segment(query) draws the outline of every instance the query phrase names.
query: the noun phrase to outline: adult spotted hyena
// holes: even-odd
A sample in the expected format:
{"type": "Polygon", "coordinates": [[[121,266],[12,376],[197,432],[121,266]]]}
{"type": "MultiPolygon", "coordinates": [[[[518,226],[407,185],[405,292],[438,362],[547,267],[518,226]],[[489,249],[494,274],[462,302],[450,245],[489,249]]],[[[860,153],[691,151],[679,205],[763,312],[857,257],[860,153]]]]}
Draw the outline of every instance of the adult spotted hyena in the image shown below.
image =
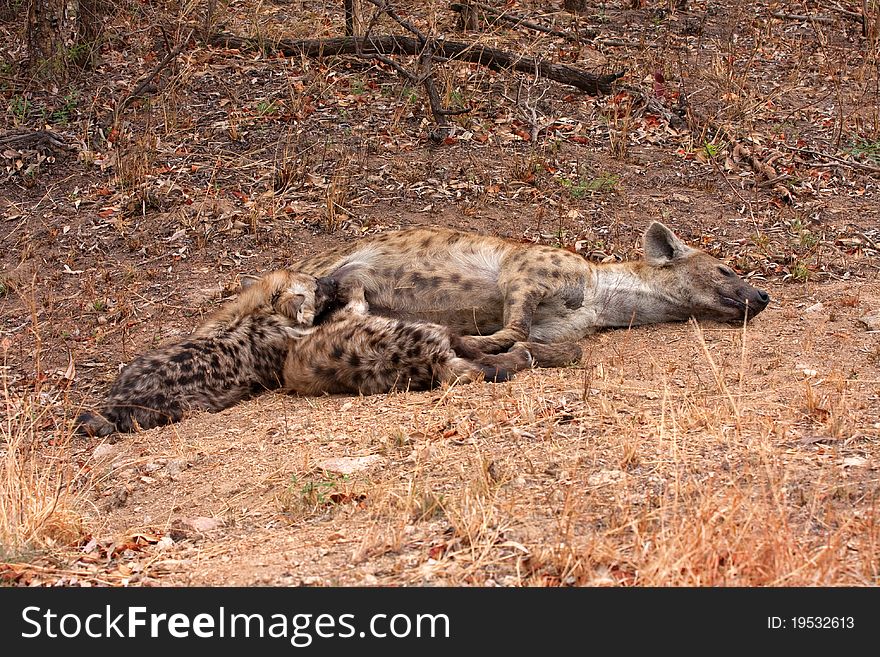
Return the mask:
{"type": "MultiPolygon", "coordinates": [[[[557,367],[569,365],[581,357],[581,349],[575,344],[557,344],[551,345],[516,343],[507,353],[490,355],[466,343],[447,327],[423,321],[402,320],[367,314],[368,308],[361,287],[349,291],[350,300],[344,308],[333,313],[312,331],[301,337],[292,338],[284,368],[284,387],[286,391],[306,395],[337,393],[375,394],[396,390],[421,390],[452,382],[467,383],[482,379],[492,382],[506,381],[512,373],[532,366],[557,367]]],[[[357,269],[345,276],[357,276],[357,269]]]]}
{"type": "Polygon", "coordinates": [[[127,432],[139,427],[145,429],[181,420],[185,412],[193,410],[220,411],[257,392],[281,387],[282,371],[290,338],[309,330],[317,316],[336,302],[337,286],[334,279],[316,277],[287,270],[278,270],[254,281],[246,280],[237,298],[224,305],[190,336],[139,356],[121,371],[99,413],[85,412],[78,419],[79,432],[103,437],[117,431],[127,432]]]}
{"type": "Polygon", "coordinates": [[[371,312],[388,317],[425,320],[442,324],[467,337],[466,344],[485,352],[501,352],[524,340],[544,343],[576,341],[599,327],[617,327],[697,318],[739,323],[760,313],[770,301],[767,293],[748,284],[719,260],[684,243],[667,226],[654,221],[643,234],[644,260],[623,263],[593,264],[574,253],[559,248],[515,242],[495,237],[434,228],[401,230],[366,238],[294,264],[295,268],[317,275],[327,275],[347,265],[355,266],[353,275],[364,288],[371,312]]]}

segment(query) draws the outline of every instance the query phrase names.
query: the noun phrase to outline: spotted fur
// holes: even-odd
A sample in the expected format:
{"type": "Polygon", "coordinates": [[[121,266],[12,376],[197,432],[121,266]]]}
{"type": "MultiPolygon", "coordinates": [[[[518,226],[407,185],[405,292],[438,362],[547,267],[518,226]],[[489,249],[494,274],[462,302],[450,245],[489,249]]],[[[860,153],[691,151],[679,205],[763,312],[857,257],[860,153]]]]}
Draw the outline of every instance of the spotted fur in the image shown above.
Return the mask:
{"type": "Polygon", "coordinates": [[[349,266],[349,283],[363,286],[372,313],[399,319],[429,321],[446,326],[465,336],[468,345],[485,352],[502,352],[521,340],[544,343],[577,341],[599,327],[618,327],[695,318],[734,322],[754,317],[769,304],[769,295],[747,283],[720,261],[703,252],[689,247],[664,225],[654,221],[643,234],[644,260],[596,265],[567,250],[541,245],[519,243],[504,239],[437,228],[413,229],[371,236],[295,263],[296,268],[314,275],[327,275],[349,266]]]}
{"type": "Polygon", "coordinates": [[[279,270],[271,273],[245,286],[234,300],[226,304],[189,336],[139,356],[120,371],[99,414],[85,411],[79,418],[79,432],[90,435],[105,436],[117,431],[128,432],[140,428],[144,429],[179,421],[187,411],[220,411],[260,391],[279,388],[289,337],[307,332],[318,314],[336,300],[337,290],[336,281],[326,278],[319,279],[287,270],[279,270]]]}
{"type": "Polygon", "coordinates": [[[401,320],[368,314],[362,289],[353,293],[351,301],[308,334],[291,340],[284,368],[284,387],[286,391],[306,395],[337,393],[375,394],[397,390],[421,390],[452,382],[467,383],[482,379],[493,382],[506,381],[512,373],[536,365],[552,367],[567,365],[580,358],[581,350],[576,344],[547,345],[519,343],[504,354],[490,355],[466,343],[447,327],[427,322],[401,320]]]}

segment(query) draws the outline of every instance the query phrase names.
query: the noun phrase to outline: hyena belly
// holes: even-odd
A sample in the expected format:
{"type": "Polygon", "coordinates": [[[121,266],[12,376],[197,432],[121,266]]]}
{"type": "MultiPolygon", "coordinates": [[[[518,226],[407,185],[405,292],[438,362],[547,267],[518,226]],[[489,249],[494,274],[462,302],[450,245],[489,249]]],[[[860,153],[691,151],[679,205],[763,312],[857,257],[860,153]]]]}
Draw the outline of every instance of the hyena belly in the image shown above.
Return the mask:
{"type": "Polygon", "coordinates": [[[279,388],[281,384],[280,375],[284,362],[288,337],[287,324],[277,317],[251,317],[243,319],[221,335],[203,338],[193,338],[155,350],[139,357],[124,368],[114,383],[99,415],[87,413],[80,417],[80,430],[91,435],[107,435],[116,431],[129,432],[138,427],[146,429],[178,421],[189,411],[218,411],[227,408],[259,391],[279,388]]]}
{"type": "Polygon", "coordinates": [[[346,285],[363,287],[371,313],[403,320],[418,320],[444,325],[461,334],[491,334],[503,326],[505,293],[499,283],[504,261],[512,247],[504,241],[490,237],[477,237],[440,229],[414,229],[374,237],[362,244],[348,245],[328,254],[300,262],[295,266],[315,275],[332,275],[342,268],[352,268],[346,276],[346,285]]]}

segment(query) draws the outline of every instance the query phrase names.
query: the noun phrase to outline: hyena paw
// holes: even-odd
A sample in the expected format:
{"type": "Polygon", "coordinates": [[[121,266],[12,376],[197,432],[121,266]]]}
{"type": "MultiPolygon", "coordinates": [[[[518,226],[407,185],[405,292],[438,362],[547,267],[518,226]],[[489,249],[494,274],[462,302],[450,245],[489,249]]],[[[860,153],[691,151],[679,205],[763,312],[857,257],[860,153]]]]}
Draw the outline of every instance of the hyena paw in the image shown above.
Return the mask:
{"type": "Polygon", "coordinates": [[[581,361],[583,354],[581,347],[577,344],[572,342],[562,343],[552,343],[548,344],[532,342],[517,342],[510,351],[525,351],[531,359],[531,367],[549,368],[554,367],[565,367],[581,361]]]}
{"type": "Polygon", "coordinates": [[[353,299],[346,304],[345,310],[350,313],[360,315],[364,315],[368,314],[369,306],[367,302],[362,298],[360,299],[353,299]]]}

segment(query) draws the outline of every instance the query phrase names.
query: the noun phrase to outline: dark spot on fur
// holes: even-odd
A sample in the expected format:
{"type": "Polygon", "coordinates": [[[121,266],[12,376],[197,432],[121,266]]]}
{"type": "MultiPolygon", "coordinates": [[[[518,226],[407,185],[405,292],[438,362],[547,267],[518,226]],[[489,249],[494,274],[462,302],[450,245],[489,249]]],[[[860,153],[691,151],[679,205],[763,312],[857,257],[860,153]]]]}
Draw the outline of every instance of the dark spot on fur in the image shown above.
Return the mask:
{"type": "Polygon", "coordinates": [[[336,376],[336,370],[332,367],[324,365],[316,365],[313,369],[317,377],[325,379],[334,379],[336,376]]]}
{"type": "Polygon", "coordinates": [[[461,289],[466,292],[471,291],[474,289],[474,284],[471,280],[466,280],[461,283],[461,289]]]}
{"type": "Polygon", "coordinates": [[[584,296],[584,291],[582,286],[567,286],[562,291],[562,293],[564,304],[567,309],[574,310],[583,306],[584,296]]]}
{"type": "Polygon", "coordinates": [[[461,280],[461,274],[457,272],[454,272],[450,274],[449,278],[450,282],[454,284],[458,284],[461,280]]]}
{"type": "Polygon", "coordinates": [[[350,366],[355,368],[359,367],[361,363],[361,360],[357,353],[353,353],[348,356],[347,361],[350,366]]]}

